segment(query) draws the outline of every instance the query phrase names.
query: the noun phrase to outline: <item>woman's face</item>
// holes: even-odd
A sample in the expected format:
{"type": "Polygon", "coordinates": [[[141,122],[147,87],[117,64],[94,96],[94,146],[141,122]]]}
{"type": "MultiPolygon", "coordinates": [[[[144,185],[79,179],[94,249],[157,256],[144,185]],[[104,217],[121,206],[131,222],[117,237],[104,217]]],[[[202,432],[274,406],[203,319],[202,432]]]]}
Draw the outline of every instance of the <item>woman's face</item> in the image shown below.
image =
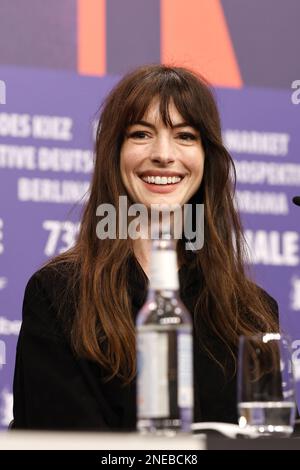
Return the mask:
{"type": "Polygon", "coordinates": [[[132,125],[128,128],[121,148],[120,161],[122,179],[128,193],[134,202],[142,203],[148,208],[153,204],[185,204],[196,192],[202,181],[204,166],[204,153],[199,132],[194,128],[187,124],[177,110],[173,102],[170,102],[169,111],[172,127],[166,127],[161,119],[159,111],[159,100],[154,98],[142,120],[132,125]]]}

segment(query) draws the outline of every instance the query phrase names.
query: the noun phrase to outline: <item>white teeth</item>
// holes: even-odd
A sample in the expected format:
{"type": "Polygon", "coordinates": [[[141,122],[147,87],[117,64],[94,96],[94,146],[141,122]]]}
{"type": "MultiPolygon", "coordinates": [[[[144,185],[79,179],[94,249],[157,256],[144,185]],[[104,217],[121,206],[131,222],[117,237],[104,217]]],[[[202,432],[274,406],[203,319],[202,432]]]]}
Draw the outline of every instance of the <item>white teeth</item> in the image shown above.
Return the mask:
{"type": "Polygon", "coordinates": [[[158,185],[173,184],[180,182],[182,179],[182,177],[172,176],[174,177],[156,176],[146,176],[142,177],[143,181],[154,184],[153,183],[158,185]]]}

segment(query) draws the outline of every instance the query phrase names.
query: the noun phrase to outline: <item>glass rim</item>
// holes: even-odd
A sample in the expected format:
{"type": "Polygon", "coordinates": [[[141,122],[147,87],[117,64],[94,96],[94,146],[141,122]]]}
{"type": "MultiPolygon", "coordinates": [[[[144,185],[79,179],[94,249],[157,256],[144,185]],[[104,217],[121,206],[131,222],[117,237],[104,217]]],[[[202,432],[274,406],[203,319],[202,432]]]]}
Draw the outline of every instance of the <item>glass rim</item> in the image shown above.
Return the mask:
{"type": "Polygon", "coordinates": [[[284,340],[291,344],[292,340],[291,336],[287,333],[281,332],[261,332],[259,333],[251,334],[249,335],[243,334],[239,336],[239,342],[240,344],[246,341],[262,341],[263,343],[267,343],[271,341],[277,341],[284,340]]]}

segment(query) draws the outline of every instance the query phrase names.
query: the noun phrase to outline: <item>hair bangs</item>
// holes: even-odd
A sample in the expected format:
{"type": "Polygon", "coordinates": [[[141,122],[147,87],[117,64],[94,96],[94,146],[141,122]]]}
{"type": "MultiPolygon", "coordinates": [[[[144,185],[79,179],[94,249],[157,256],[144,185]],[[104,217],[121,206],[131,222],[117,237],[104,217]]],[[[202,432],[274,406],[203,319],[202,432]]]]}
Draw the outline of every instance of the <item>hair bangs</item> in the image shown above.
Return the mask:
{"type": "Polygon", "coordinates": [[[129,126],[143,119],[146,113],[154,99],[158,98],[160,115],[163,123],[168,127],[172,127],[172,122],[169,111],[170,102],[173,101],[178,111],[186,122],[196,128],[199,128],[199,107],[195,103],[195,96],[193,91],[174,70],[156,70],[155,76],[150,78],[146,75],[137,83],[135,88],[131,90],[129,95],[125,101],[126,105],[123,113],[125,127],[129,126]]]}

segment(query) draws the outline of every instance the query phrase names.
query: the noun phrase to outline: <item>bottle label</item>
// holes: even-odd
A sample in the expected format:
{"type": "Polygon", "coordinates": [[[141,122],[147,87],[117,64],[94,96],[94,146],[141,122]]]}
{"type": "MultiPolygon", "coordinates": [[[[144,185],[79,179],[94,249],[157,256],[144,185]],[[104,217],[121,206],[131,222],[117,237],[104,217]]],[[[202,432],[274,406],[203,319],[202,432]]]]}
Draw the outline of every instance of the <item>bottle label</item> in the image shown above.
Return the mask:
{"type": "Polygon", "coordinates": [[[179,407],[185,408],[189,408],[193,406],[193,373],[192,336],[191,334],[183,333],[179,332],[178,337],[178,403],[179,407]]]}
{"type": "Polygon", "coordinates": [[[167,334],[154,332],[139,332],[137,336],[138,372],[138,414],[139,418],[156,418],[167,417],[169,414],[169,400],[168,377],[168,338],[167,334]]]}
{"type": "Polygon", "coordinates": [[[172,250],[167,250],[165,251],[153,251],[151,257],[151,267],[150,284],[150,288],[157,290],[179,290],[179,285],[177,267],[177,255],[176,251],[172,250]]]}

